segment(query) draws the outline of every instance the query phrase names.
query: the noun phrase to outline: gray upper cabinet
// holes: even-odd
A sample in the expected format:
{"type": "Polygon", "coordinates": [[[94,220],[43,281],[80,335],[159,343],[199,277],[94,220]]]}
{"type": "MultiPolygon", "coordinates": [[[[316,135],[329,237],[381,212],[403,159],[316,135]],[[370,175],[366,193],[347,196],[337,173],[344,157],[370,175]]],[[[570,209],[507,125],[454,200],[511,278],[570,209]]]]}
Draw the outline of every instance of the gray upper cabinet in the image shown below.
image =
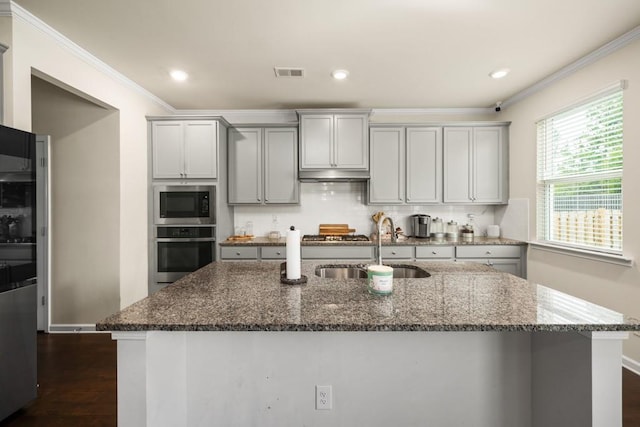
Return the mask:
{"type": "Polygon", "coordinates": [[[299,112],[300,118],[300,169],[364,169],[368,169],[368,114],[353,113],[345,114],[309,113],[299,112]]]}
{"type": "Polygon", "coordinates": [[[430,204],[442,202],[442,129],[433,127],[424,127],[420,128],[406,128],[406,202],[412,204],[430,204]]]}
{"type": "Polygon", "coordinates": [[[246,128],[233,128],[229,130],[228,161],[229,186],[228,199],[229,204],[290,204],[299,202],[299,183],[297,179],[297,147],[298,141],[296,128],[260,128],[248,127],[246,128]]]}
{"type": "Polygon", "coordinates": [[[494,126],[490,127],[444,127],[444,203],[466,203],[497,204],[508,203],[508,139],[506,126],[494,126]]]}
{"type": "Polygon", "coordinates": [[[404,173],[405,165],[405,137],[404,128],[372,128],[370,132],[370,178],[368,187],[369,195],[368,199],[370,204],[403,204],[405,199],[405,177],[404,173]]]}
{"type": "Polygon", "coordinates": [[[370,153],[371,177],[369,183],[369,204],[427,204],[442,203],[442,130],[438,127],[381,127],[371,129],[370,138],[370,153]]]}
{"type": "Polygon", "coordinates": [[[153,178],[161,179],[165,178],[174,179],[217,179],[217,139],[218,131],[217,122],[213,120],[204,120],[182,121],[169,120],[152,122],[152,138],[153,178]]]}

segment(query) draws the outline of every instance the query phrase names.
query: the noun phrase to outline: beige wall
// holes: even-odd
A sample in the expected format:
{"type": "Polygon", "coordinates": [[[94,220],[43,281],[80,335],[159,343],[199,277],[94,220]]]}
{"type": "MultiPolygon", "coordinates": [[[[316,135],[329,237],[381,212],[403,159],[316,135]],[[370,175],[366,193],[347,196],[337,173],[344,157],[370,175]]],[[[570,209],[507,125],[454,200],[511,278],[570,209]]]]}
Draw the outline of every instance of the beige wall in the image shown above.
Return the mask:
{"type": "Polygon", "coordinates": [[[32,105],[33,133],[51,135],[50,160],[51,235],[51,324],[93,324],[119,309],[120,294],[119,283],[119,207],[119,112],[101,107],[44,81],[34,77],[32,88],[32,105]]]}
{"type": "MultiPolygon", "coordinates": [[[[8,111],[9,99],[11,99],[13,91],[11,86],[7,83],[11,81],[12,75],[12,57],[11,53],[7,51],[2,58],[3,69],[1,74],[3,78],[3,86],[3,90],[0,94],[0,101],[2,104],[2,108],[0,108],[2,112],[2,117],[0,117],[0,124],[7,124],[10,120],[12,123],[12,116],[10,111],[8,111]]],[[[12,21],[10,17],[0,16],[0,43],[10,47],[12,43],[12,21]]]]}
{"type": "MultiPolygon", "coordinates": [[[[535,202],[536,198],[536,139],[535,121],[545,115],[551,113],[622,79],[628,80],[629,87],[624,92],[624,174],[623,178],[624,250],[625,255],[636,258],[636,263],[631,267],[627,267],[546,252],[535,249],[529,249],[528,266],[529,279],[640,319],[640,272],[637,262],[640,258],[640,200],[637,187],[640,177],[640,40],[610,55],[532,96],[503,110],[502,118],[512,121],[510,132],[510,189],[512,198],[530,198],[530,238],[535,240],[536,226],[535,202]]],[[[632,333],[624,348],[624,355],[640,362],[640,337],[632,333]]]]}
{"type": "Polygon", "coordinates": [[[119,251],[115,253],[104,253],[104,257],[113,258],[119,265],[120,306],[127,306],[147,295],[147,247],[147,130],[146,115],[161,115],[171,113],[161,102],[155,102],[109,73],[100,70],[75,54],[44,32],[21,19],[13,18],[10,36],[0,31],[0,42],[11,46],[5,55],[9,55],[10,74],[4,76],[5,86],[11,87],[11,96],[7,101],[6,111],[7,125],[26,130],[32,129],[31,78],[33,72],[43,75],[85,97],[89,97],[119,111],[119,194],[110,195],[111,201],[100,197],[100,203],[111,203],[119,208],[119,230],[112,231],[119,234],[119,251]]]}

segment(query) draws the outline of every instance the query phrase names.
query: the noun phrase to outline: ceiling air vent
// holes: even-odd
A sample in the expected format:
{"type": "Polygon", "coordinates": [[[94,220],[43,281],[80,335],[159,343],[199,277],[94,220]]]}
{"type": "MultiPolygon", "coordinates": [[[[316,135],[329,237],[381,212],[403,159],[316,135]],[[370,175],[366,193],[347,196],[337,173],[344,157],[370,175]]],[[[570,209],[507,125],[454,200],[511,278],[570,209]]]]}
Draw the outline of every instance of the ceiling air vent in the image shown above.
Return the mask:
{"type": "Polygon", "coordinates": [[[276,77],[304,77],[304,69],[302,68],[280,67],[274,67],[274,69],[276,77]]]}

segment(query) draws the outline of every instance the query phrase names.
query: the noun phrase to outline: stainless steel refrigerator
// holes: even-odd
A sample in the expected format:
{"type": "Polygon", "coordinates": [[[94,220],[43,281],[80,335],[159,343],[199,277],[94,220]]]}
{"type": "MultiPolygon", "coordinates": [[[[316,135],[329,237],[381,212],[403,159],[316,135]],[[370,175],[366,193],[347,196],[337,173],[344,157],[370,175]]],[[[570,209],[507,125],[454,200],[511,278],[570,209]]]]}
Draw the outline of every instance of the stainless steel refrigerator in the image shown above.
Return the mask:
{"type": "Polygon", "coordinates": [[[37,246],[36,171],[36,135],[0,125],[0,421],[37,397],[37,246]]]}

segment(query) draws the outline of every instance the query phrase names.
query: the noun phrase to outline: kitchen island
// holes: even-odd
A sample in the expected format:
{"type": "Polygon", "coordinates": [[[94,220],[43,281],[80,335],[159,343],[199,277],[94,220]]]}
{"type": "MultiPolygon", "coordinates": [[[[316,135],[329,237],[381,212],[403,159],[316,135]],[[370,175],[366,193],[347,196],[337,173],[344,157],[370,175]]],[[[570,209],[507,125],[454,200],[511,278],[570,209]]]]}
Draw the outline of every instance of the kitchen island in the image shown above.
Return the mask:
{"type": "Polygon", "coordinates": [[[407,262],[430,271],[431,277],[420,279],[394,279],[394,294],[383,297],[368,294],[364,279],[327,279],[314,275],[319,263],[303,262],[302,271],[309,281],[301,286],[280,284],[280,264],[276,262],[213,263],[98,323],[97,330],[111,331],[118,342],[118,414],[120,426],[281,425],[335,426],[365,425],[580,426],[621,426],[621,346],[629,331],[640,328],[616,312],[478,264],[455,262],[407,262]],[[316,410],[316,386],[332,386],[331,410],[316,410]]]}

